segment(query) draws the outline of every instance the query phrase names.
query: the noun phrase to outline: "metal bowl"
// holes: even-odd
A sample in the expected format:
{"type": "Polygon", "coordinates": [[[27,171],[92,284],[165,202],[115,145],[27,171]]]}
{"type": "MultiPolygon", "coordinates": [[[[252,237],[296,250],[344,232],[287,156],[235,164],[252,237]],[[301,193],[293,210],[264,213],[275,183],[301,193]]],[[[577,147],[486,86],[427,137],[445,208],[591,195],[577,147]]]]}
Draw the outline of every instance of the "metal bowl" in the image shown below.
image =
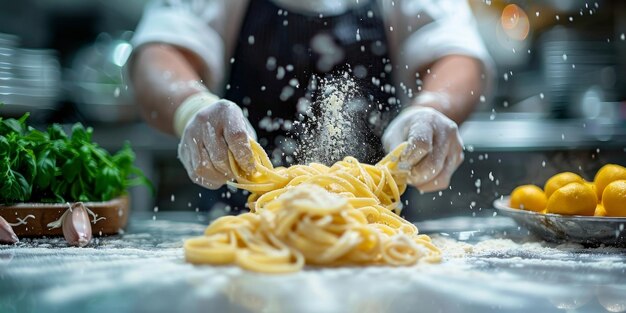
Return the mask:
{"type": "Polygon", "coordinates": [[[576,216],[566,216],[555,214],[545,214],[516,209],[509,207],[510,197],[507,196],[494,201],[493,205],[497,209],[499,214],[513,218],[517,223],[526,228],[532,233],[541,238],[547,241],[559,243],[569,242],[578,243],[591,246],[605,245],[618,246],[626,246],[626,231],[624,230],[626,223],[626,218],[610,217],[576,216]]]}

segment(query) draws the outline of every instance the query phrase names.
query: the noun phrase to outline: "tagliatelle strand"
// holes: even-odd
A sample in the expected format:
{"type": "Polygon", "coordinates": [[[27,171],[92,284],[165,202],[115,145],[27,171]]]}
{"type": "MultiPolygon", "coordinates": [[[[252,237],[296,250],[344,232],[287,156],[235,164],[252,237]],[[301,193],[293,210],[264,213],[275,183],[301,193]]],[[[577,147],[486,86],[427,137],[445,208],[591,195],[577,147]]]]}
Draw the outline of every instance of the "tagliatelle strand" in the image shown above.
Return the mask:
{"type": "Polygon", "coordinates": [[[228,182],[232,186],[249,191],[248,205],[252,212],[219,218],[208,226],[203,237],[192,238],[184,242],[185,255],[188,262],[199,264],[234,264],[251,271],[271,273],[281,273],[299,271],[305,264],[324,266],[357,265],[387,265],[401,266],[414,264],[419,261],[436,262],[440,261],[440,252],[427,235],[419,235],[416,227],[393,212],[401,209],[400,196],[406,189],[406,172],[399,168],[398,160],[406,145],[402,144],[375,165],[362,164],[352,157],[347,157],[329,167],[319,163],[274,168],[261,146],[255,140],[250,140],[256,169],[255,173],[245,173],[238,165],[230,152],[228,160],[237,182],[228,182]]]}

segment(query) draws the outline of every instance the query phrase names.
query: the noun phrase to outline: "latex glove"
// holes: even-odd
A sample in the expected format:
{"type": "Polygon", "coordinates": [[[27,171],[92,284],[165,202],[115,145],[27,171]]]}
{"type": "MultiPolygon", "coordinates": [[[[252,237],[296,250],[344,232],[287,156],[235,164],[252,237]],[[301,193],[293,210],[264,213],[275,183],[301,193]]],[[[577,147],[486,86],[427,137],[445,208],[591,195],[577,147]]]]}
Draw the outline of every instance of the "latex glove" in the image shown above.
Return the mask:
{"type": "Polygon", "coordinates": [[[175,114],[175,130],[179,129],[181,125],[185,125],[178,148],[178,155],[190,178],[195,183],[210,189],[217,189],[234,177],[229,164],[228,151],[231,151],[236,161],[243,170],[250,172],[254,171],[253,155],[249,142],[249,138],[256,139],[256,134],[249,121],[245,118],[241,109],[231,101],[220,99],[211,94],[197,94],[184,101],[175,114]]]}
{"type": "Polygon", "coordinates": [[[449,186],[451,176],[464,159],[462,139],[459,134],[457,124],[443,114],[433,108],[416,106],[406,109],[392,121],[383,134],[382,141],[387,153],[405,141],[409,144],[400,157],[400,162],[404,162],[410,170],[408,183],[425,192],[443,190],[449,186]]]}

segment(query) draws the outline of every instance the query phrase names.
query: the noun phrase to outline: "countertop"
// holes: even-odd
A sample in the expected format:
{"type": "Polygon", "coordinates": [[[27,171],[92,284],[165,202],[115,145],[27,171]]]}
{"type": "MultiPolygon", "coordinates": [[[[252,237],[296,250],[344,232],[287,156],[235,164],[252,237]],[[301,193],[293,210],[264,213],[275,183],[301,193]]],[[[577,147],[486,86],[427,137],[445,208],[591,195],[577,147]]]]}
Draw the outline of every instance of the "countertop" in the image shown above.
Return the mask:
{"type": "Polygon", "coordinates": [[[445,258],[441,264],[397,268],[389,267],[308,268],[299,273],[284,275],[264,275],[247,272],[235,267],[192,266],[183,261],[182,238],[201,234],[207,223],[205,214],[161,212],[163,213],[134,215],[125,234],[95,239],[87,248],[67,247],[62,238],[40,239],[26,239],[13,246],[0,246],[0,312],[325,312],[561,312],[565,310],[580,312],[626,312],[626,250],[604,247],[589,249],[573,244],[550,244],[534,240],[527,231],[506,217],[472,218],[459,217],[416,223],[422,231],[433,234],[434,240],[442,246],[445,258]]]}

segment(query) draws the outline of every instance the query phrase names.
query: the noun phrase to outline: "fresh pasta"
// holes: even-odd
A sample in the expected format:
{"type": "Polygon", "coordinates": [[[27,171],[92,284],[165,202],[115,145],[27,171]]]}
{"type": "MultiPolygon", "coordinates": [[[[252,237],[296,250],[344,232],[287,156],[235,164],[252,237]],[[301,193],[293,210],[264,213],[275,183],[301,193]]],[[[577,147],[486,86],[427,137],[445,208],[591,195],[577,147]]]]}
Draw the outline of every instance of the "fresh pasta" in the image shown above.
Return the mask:
{"type": "Polygon", "coordinates": [[[197,264],[234,264],[251,271],[271,273],[293,272],[302,269],[305,264],[323,266],[360,265],[389,265],[398,266],[415,264],[420,261],[435,262],[440,261],[440,252],[431,242],[428,236],[419,234],[416,227],[396,214],[401,210],[400,196],[406,189],[406,171],[400,168],[398,159],[406,144],[401,145],[375,165],[362,164],[352,157],[347,157],[331,166],[316,163],[274,168],[261,146],[251,139],[256,172],[246,174],[229,154],[230,165],[236,181],[228,184],[249,191],[248,205],[251,211],[237,216],[220,217],[207,227],[204,236],[190,239],[184,243],[186,261],[197,264]]]}

